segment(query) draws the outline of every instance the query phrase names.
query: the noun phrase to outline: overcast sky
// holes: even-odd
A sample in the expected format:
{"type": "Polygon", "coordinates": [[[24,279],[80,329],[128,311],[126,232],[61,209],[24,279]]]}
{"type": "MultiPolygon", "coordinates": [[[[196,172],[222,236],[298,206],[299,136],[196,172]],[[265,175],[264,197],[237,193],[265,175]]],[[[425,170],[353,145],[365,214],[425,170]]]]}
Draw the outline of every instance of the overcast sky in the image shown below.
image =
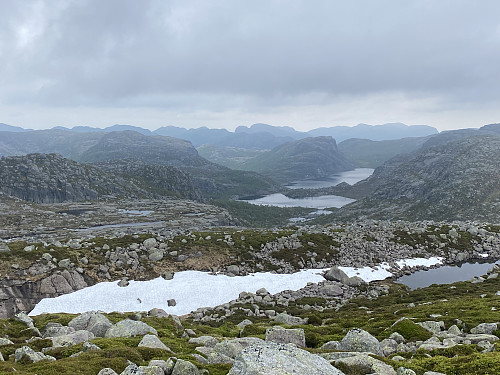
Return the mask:
{"type": "Polygon", "coordinates": [[[167,125],[191,127],[233,128],[258,122],[293,126],[300,131],[325,126],[396,122],[433,125],[440,129],[475,127],[500,121],[500,0],[420,0],[323,0],[244,1],[232,0],[54,0],[38,1],[0,0],[0,122],[34,128],[83,125],[103,127],[117,123],[137,125],[152,129],[167,125]]]}

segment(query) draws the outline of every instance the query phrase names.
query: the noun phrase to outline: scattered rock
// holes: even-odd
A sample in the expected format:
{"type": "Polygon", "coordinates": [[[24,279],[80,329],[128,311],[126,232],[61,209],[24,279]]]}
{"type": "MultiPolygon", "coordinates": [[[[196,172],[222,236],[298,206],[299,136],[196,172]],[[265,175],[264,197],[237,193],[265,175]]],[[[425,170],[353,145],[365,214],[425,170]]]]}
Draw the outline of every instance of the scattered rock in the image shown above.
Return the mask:
{"type": "Polygon", "coordinates": [[[305,347],[305,334],[303,329],[286,329],[282,327],[278,326],[267,328],[266,333],[266,341],[271,341],[276,343],[287,344],[293,344],[299,347],[305,347]]]}
{"type": "Polygon", "coordinates": [[[129,319],[125,319],[111,326],[106,332],[104,337],[108,338],[121,337],[134,337],[140,335],[144,335],[150,333],[157,335],[157,331],[145,323],[140,321],[136,321],[129,319]]]}

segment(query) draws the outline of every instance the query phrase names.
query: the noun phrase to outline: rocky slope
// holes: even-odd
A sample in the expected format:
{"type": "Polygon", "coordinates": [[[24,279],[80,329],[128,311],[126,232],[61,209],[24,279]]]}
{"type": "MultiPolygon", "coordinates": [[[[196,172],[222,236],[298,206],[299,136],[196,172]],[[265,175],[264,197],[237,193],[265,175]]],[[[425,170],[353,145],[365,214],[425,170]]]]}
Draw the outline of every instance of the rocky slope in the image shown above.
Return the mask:
{"type": "Polygon", "coordinates": [[[54,203],[66,201],[80,201],[95,200],[104,197],[126,195],[131,196],[144,194],[144,192],[129,182],[106,173],[97,168],[81,164],[64,158],[56,154],[31,154],[24,156],[8,157],[0,159],[0,178],[2,182],[0,189],[2,193],[28,201],[38,203],[54,203]]]}
{"type": "Polygon", "coordinates": [[[352,189],[363,190],[368,196],[350,205],[343,207],[336,216],[344,218],[366,217],[416,220],[432,219],[437,220],[484,220],[494,222],[500,221],[500,169],[500,136],[475,136],[445,143],[437,146],[424,148],[413,153],[393,158],[377,169],[371,177],[355,185],[352,189]]]}
{"type": "Polygon", "coordinates": [[[335,140],[330,137],[312,137],[293,142],[287,143],[247,161],[241,165],[242,169],[254,171],[273,178],[277,181],[286,182],[303,179],[319,178],[328,176],[336,172],[352,169],[353,165],[346,160],[339,152],[335,140]]]}

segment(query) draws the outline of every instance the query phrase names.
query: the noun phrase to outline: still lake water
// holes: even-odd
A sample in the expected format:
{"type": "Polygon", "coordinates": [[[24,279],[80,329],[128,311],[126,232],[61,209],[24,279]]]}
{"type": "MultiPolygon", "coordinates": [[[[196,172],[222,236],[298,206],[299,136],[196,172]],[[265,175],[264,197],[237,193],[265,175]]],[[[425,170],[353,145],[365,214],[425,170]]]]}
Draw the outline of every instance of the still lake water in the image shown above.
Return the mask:
{"type": "Polygon", "coordinates": [[[367,178],[373,174],[374,169],[368,168],[357,168],[350,171],[341,172],[325,178],[321,179],[301,180],[293,182],[286,186],[291,189],[298,189],[302,188],[307,189],[323,188],[335,186],[343,182],[345,182],[352,185],[358,182],[367,178]]]}
{"type": "MultiPolygon", "coordinates": [[[[313,197],[297,198],[291,198],[279,193],[275,193],[257,199],[245,200],[244,201],[252,204],[261,205],[283,207],[301,207],[318,209],[319,210],[332,207],[339,208],[355,201],[354,199],[333,195],[326,195],[313,197]]],[[[351,171],[342,172],[320,180],[311,180],[295,181],[288,187],[292,189],[304,188],[313,189],[335,186],[342,182],[346,182],[352,185],[353,184],[367,178],[373,173],[374,169],[366,168],[358,168],[351,171]]]]}
{"type": "Polygon", "coordinates": [[[476,276],[481,276],[487,273],[487,271],[491,269],[495,263],[489,262],[485,263],[466,263],[454,266],[445,266],[434,269],[418,271],[410,275],[405,275],[396,280],[397,283],[403,284],[413,289],[425,287],[434,284],[448,284],[460,281],[466,281],[471,279],[476,276]]]}

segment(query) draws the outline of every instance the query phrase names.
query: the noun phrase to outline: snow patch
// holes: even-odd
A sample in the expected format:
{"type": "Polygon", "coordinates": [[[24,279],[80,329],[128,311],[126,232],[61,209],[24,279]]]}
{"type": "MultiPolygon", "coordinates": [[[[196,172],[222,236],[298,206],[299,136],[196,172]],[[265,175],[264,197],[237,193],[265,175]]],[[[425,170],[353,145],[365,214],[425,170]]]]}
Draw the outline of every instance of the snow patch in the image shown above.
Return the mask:
{"type": "Polygon", "coordinates": [[[439,257],[432,257],[428,258],[420,258],[404,259],[396,262],[397,265],[401,268],[405,266],[412,267],[423,266],[428,267],[433,266],[439,264],[441,264],[444,259],[445,258],[439,257]]]}
{"type": "Polygon", "coordinates": [[[347,276],[352,277],[357,276],[364,280],[365,282],[369,282],[377,280],[382,280],[392,276],[392,273],[388,271],[390,267],[388,263],[383,263],[378,266],[373,267],[344,267],[342,266],[338,268],[345,272],[347,276]]]}
{"type": "Polygon", "coordinates": [[[57,297],[44,299],[38,303],[29,315],[38,315],[44,313],[81,313],[92,310],[100,310],[106,312],[148,311],[153,308],[160,308],[171,314],[181,315],[186,314],[201,307],[214,307],[238,298],[239,293],[243,291],[255,293],[259,288],[265,288],[272,294],[278,293],[284,290],[297,290],[303,288],[310,282],[317,283],[325,280],[321,274],[327,269],[312,269],[290,274],[256,273],[246,276],[229,277],[224,275],[213,275],[198,271],[184,271],[175,273],[173,280],[165,280],[161,277],[147,281],[131,281],[127,287],[119,287],[116,282],[103,282],[75,292],[57,297]],[[176,299],[176,306],[168,307],[167,299],[176,299]]]}

